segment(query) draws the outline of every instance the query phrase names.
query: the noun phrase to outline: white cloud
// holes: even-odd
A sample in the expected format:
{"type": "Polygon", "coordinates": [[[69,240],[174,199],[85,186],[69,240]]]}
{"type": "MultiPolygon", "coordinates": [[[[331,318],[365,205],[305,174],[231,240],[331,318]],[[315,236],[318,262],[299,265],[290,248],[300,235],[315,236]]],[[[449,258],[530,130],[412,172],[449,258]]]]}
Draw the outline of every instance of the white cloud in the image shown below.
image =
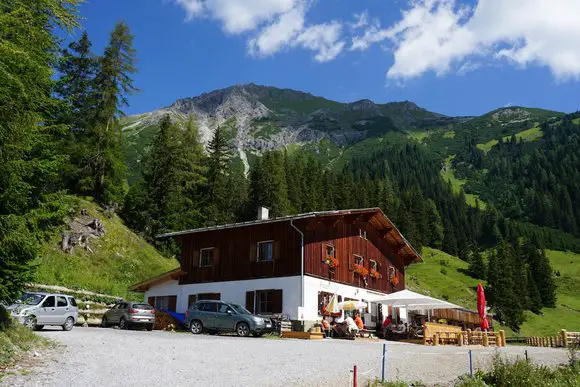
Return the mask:
{"type": "Polygon", "coordinates": [[[207,17],[220,21],[223,31],[230,34],[252,33],[247,43],[249,54],[256,57],[263,57],[270,56],[282,50],[297,47],[307,49],[315,52],[314,60],[324,62],[335,58],[342,50],[344,44],[341,40],[341,24],[336,21],[321,24],[307,25],[305,20],[310,0],[173,0],[177,4],[184,8],[187,20],[200,17],[207,17]]]}
{"type": "Polygon", "coordinates": [[[342,50],[345,44],[345,43],[339,40],[342,27],[338,22],[334,21],[329,23],[316,25],[306,28],[297,38],[294,44],[316,52],[315,59],[320,62],[325,62],[334,59],[342,50]]]}
{"type": "Polygon", "coordinates": [[[366,12],[356,13],[354,14],[354,18],[357,20],[353,23],[348,23],[352,30],[353,29],[359,29],[368,25],[369,23],[369,15],[368,11],[364,11],[366,12]]]}
{"type": "Polygon", "coordinates": [[[439,75],[453,71],[466,70],[483,58],[507,61],[521,67],[532,65],[547,66],[557,79],[580,78],[580,23],[578,19],[580,12],[580,0],[479,0],[474,8],[463,7],[455,0],[411,0],[409,9],[404,11],[400,20],[388,28],[381,28],[377,22],[366,28],[364,35],[352,38],[351,50],[365,50],[373,44],[387,40],[393,44],[394,63],[387,72],[387,78],[402,80],[419,76],[431,70],[439,75]]]}

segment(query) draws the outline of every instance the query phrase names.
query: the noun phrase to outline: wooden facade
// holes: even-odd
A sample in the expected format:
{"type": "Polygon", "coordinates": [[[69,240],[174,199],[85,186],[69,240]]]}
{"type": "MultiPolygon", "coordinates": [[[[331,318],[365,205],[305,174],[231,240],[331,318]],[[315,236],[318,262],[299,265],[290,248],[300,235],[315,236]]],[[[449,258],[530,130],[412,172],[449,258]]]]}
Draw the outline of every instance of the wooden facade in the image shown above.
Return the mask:
{"type": "Polygon", "coordinates": [[[404,269],[412,261],[421,259],[379,209],[316,213],[239,225],[233,225],[181,233],[174,238],[182,245],[181,268],[183,273],[178,283],[185,284],[292,276],[301,275],[301,235],[292,225],[304,233],[304,275],[327,279],[340,283],[387,293],[404,289],[404,269]],[[271,260],[259,261],[258,252],[260,242],[271,242],[272,249],[271,260]],[[362,261],[362,266],[368,270],[376,269],[375,277],[355,273],[355,259],[362,261]],[[339,265],[332,270],[327,263],[327,251],[333,251],[339,265]]]}

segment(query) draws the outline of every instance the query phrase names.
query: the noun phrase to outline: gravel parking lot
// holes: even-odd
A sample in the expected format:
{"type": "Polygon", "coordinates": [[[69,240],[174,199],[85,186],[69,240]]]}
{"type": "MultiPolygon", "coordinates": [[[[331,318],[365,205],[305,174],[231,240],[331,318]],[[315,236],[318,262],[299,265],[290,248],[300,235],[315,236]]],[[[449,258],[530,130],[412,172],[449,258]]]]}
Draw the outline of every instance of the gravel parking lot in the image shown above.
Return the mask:
{"type": "MultiPolygon", "coordinates": [[[[8,375],[0,381],[0,386],[132,386],[154,385],[187,386],[348,386],[352,365],[357,364],[360,373],[359,382],[380,376],[380,359],[383,342],[355,342],[339,340],[312,341],[246,338],[227,336],[195,336],[188,333],[154,332],[95,328],[76,328],[69,332],[48,329],[40,334],[61,344],[56,348],[40,352],[37,357],[38,363],[24,372],[8,375]]],[[[402,343],[388,342],[387,369],[388,378],[409,381],[420,380],[428,384],[447,384],[468,371],[469,363],[466,347],[429,347],[402,343]]],[[[533,361],[552,365],[567,361],[567,353],[560,349],[511,346],[497,351],[512,357],[523,357],[525,348],[533,361]]],[[[472,347],[475,367],[484,367],[497,349],[472,347]]]]}

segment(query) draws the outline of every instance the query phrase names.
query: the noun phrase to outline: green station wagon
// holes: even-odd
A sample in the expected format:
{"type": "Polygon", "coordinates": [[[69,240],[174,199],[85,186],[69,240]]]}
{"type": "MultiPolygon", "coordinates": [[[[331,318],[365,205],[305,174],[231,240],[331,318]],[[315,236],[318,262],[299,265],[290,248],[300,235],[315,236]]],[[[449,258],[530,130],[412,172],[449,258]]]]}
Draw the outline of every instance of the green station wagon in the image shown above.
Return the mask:
{"type": "Polygon", "coordinates": [[[251,334],[258,337],[272,330],[272,323],[270,319],[254,315],[242,306],[235,304],[212,300],[194,302],[186,313],[185,323],[193,334],[200,334],[205,331],[209,333],[216,333],[222,331],[236,332],[238,336],[248,336],[251,334]]]}

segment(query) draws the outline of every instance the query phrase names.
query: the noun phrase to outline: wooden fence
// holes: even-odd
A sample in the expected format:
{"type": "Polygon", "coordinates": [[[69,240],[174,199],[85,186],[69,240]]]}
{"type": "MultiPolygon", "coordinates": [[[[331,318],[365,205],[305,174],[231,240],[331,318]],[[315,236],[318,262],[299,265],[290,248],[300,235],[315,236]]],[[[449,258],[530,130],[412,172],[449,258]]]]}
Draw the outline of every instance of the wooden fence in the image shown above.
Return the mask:
{"type": "Polygon", "coordinates": [[[439,324],[428,323],[424,325],[423,345],[455,345],[459,346],[468,345],[475,345],[505,347],[506,343],[505,332],[502,330],[498,332],[489,332],[473,331],[469,330],[463,331],[458,327],[439,324]]]}
{"type": "Polygon", "coordinates": [[[526,344],[531,346],[544,347],[569,347],[573,345],[580,345],[580,332],[567,332],[565,329],[561,330],[559,335],[555,336],[545,337],[530,337],[526,338],[526,344]]]}

